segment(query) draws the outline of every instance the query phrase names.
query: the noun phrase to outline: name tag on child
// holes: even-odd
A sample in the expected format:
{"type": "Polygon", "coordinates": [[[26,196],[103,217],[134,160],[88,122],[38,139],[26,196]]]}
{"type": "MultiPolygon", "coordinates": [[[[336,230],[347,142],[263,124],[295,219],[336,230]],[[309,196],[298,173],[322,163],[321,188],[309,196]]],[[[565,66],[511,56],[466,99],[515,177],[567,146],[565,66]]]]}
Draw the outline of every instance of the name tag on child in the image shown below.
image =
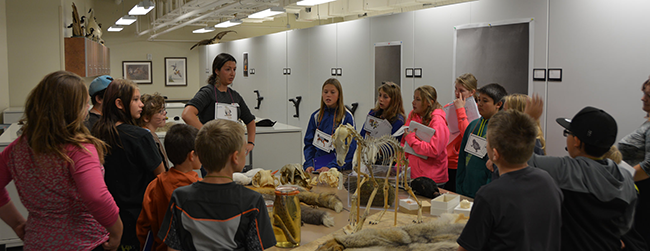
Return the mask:
{"type": "Polygon", "coordinates": [[[486,139],[478,136],[474,134],[470,134],[465,147],[464,151],[473,155],[477,157],[482,158],[486,155],[487,151],[487,143],[486,139]]]}
{"type": "Polygon", "coordinates": [[[238,111],[237,107],[240,106],[236,103],[231,104],[219,103],[215,103],[215,119],[225,119],[237,122],[238,120],[238,111]]]}
{"type": "Polygon", "coordinates": [[[376,117],[369,115],[368,114],[366,121],[366,123],[364,123],[364,128],[367,132],[366,136],[370,136],[375,138],[390,134],[392,129],[392,125],[385,119],[380,119],[376,117]]]}
{"type": "Polygon", "coordinates": [[[329,153],[333,148],[332,139],[331,135],[325,133],[318,129],[317,129],[315,133],[314,138],[312,144],[317,148],[321,150],[329,153]]]}

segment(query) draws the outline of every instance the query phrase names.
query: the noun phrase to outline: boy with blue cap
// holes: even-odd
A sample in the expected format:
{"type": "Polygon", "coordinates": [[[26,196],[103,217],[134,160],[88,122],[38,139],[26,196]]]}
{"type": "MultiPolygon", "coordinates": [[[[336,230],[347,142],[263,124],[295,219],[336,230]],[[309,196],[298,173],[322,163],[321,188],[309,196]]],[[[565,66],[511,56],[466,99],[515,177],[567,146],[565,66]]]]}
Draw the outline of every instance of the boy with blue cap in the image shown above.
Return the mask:
{"type": "Polygon", "coordinates": [[[108,75],[104,75],[94,79],[91,83],[89,89],[89,93],[93,106],[91,110],[89,111],[88,116],[84,124],[90,131],[95,123],[99,120],[102,115],[102,105],[104,93],[109,84],[113,81],[112,77],[108,75]]]}

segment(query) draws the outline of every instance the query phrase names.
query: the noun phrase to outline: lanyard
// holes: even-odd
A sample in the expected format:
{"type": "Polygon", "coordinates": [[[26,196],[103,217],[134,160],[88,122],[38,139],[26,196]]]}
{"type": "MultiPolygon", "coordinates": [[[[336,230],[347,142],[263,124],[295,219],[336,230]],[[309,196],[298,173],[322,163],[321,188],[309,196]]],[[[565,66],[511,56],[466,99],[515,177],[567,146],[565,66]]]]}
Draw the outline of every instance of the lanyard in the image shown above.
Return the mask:
{"type": "MultiPolygon", "coordinates": [[[[217,92],[216,85],[213,86],[215,98],[215,103],[218,103],[217,94],[217,92]]],[[[228,87],[226,92],[229,94],[230,94],[231,97],[231,102],[234,103],[235,103],[231,93],[229,92],[229,88],[228,87]]]]}
{"type": "MultiPolygon", "coordinates": [[[[338,108],[339,107],[337,107],[334,112],[333,117],[333,123],[330,135],[332,135],[334,132],[335,123],[336,117],[336,112],[338,108]]],[[[321,121],[322,121],[322,117],[317,124],[317,129],[320,130],[319,126],[321,121]]],[[[341,123],[342,124],[345,119],[344,117],[341,123]]],[[[324,111],[323,116],[325,116],[325,112],[324,111]]]]}
{"type": "MultiPolygon", "coordinates": [[[[482,132],[486,129],[487,123],[488,120],[481,118],[481,122],[480,125],[479,130],[476,135],[484,138],[483,136],[480,136],[482,132]]],[[[471,132],[475,132],[473,131],[475,130],[477,125],[475,125],[471,132]]]]}

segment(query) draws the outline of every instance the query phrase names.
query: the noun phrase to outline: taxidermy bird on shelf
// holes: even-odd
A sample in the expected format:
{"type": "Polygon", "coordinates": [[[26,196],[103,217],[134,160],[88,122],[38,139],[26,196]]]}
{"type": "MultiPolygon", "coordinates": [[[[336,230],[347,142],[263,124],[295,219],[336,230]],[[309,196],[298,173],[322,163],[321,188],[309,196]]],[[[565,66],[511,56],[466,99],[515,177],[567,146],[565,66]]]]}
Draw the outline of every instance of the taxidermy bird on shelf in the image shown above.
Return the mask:
{"type": "Polygon", "coordinates": [[[73,3],[72,2],[72,7],[73,11],[72,14],[72,18],[73,22],[66,28],[72,28],[72,36],[75,37],[80,37],[84,35],[83,32],[83,26],[81,25],[82,21],[80,20],[78,12],[75,4],[73,3]]]}
{"type": "Polygon", "coordinates": [[[236,31],[232,30],[227,30],[229,31],[224,31],[220,32],[210,39],[205,39],[200,41],[192,46],[190,49],[191,50],[197,46],[214,44],[219,42],[226,34],[232,32],[237,33],[236,31]]]}
{"type": "MultiPolygon", "coordinates": [[[[85,36],[90,39],[101,44],[104,44],[104,42],[101,38],[102,35],[101,24],[97,23],[96,18],[95,18],[93,9],[91,8],[89,11],[89,18],[87,18],[85,26],[86,35],[85,36]]],[[[84,23],[84,18],[86,17],[82,17],[81,22],[84,23]]]]}

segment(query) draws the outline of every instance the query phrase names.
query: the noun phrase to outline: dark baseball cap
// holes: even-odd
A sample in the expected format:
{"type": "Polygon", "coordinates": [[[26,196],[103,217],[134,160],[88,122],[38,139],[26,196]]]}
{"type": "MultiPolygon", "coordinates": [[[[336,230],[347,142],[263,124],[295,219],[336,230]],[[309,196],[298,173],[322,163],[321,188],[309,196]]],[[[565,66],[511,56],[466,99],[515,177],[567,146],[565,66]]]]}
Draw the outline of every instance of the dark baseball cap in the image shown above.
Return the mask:
{"type": "Polygon", "coordinates": [[[579,139],[587,144],[602,148],[610,148],[615,143],[617,134],[617,123],[613,117],[603,110],[593,107],[588,106],[579,111],[573,118],[574,119],[561,118],[556,119],[556,122],[563,127],[568,130],[579,139]]]}
{"type": "Polygon", "coordinates": [[[89,95],[92,97],[96,93],[106,89],[108,86],[113,80],[112,76],[107,75],[103,75],[94,79],[91,83],[89,89],[89,95]]]}

